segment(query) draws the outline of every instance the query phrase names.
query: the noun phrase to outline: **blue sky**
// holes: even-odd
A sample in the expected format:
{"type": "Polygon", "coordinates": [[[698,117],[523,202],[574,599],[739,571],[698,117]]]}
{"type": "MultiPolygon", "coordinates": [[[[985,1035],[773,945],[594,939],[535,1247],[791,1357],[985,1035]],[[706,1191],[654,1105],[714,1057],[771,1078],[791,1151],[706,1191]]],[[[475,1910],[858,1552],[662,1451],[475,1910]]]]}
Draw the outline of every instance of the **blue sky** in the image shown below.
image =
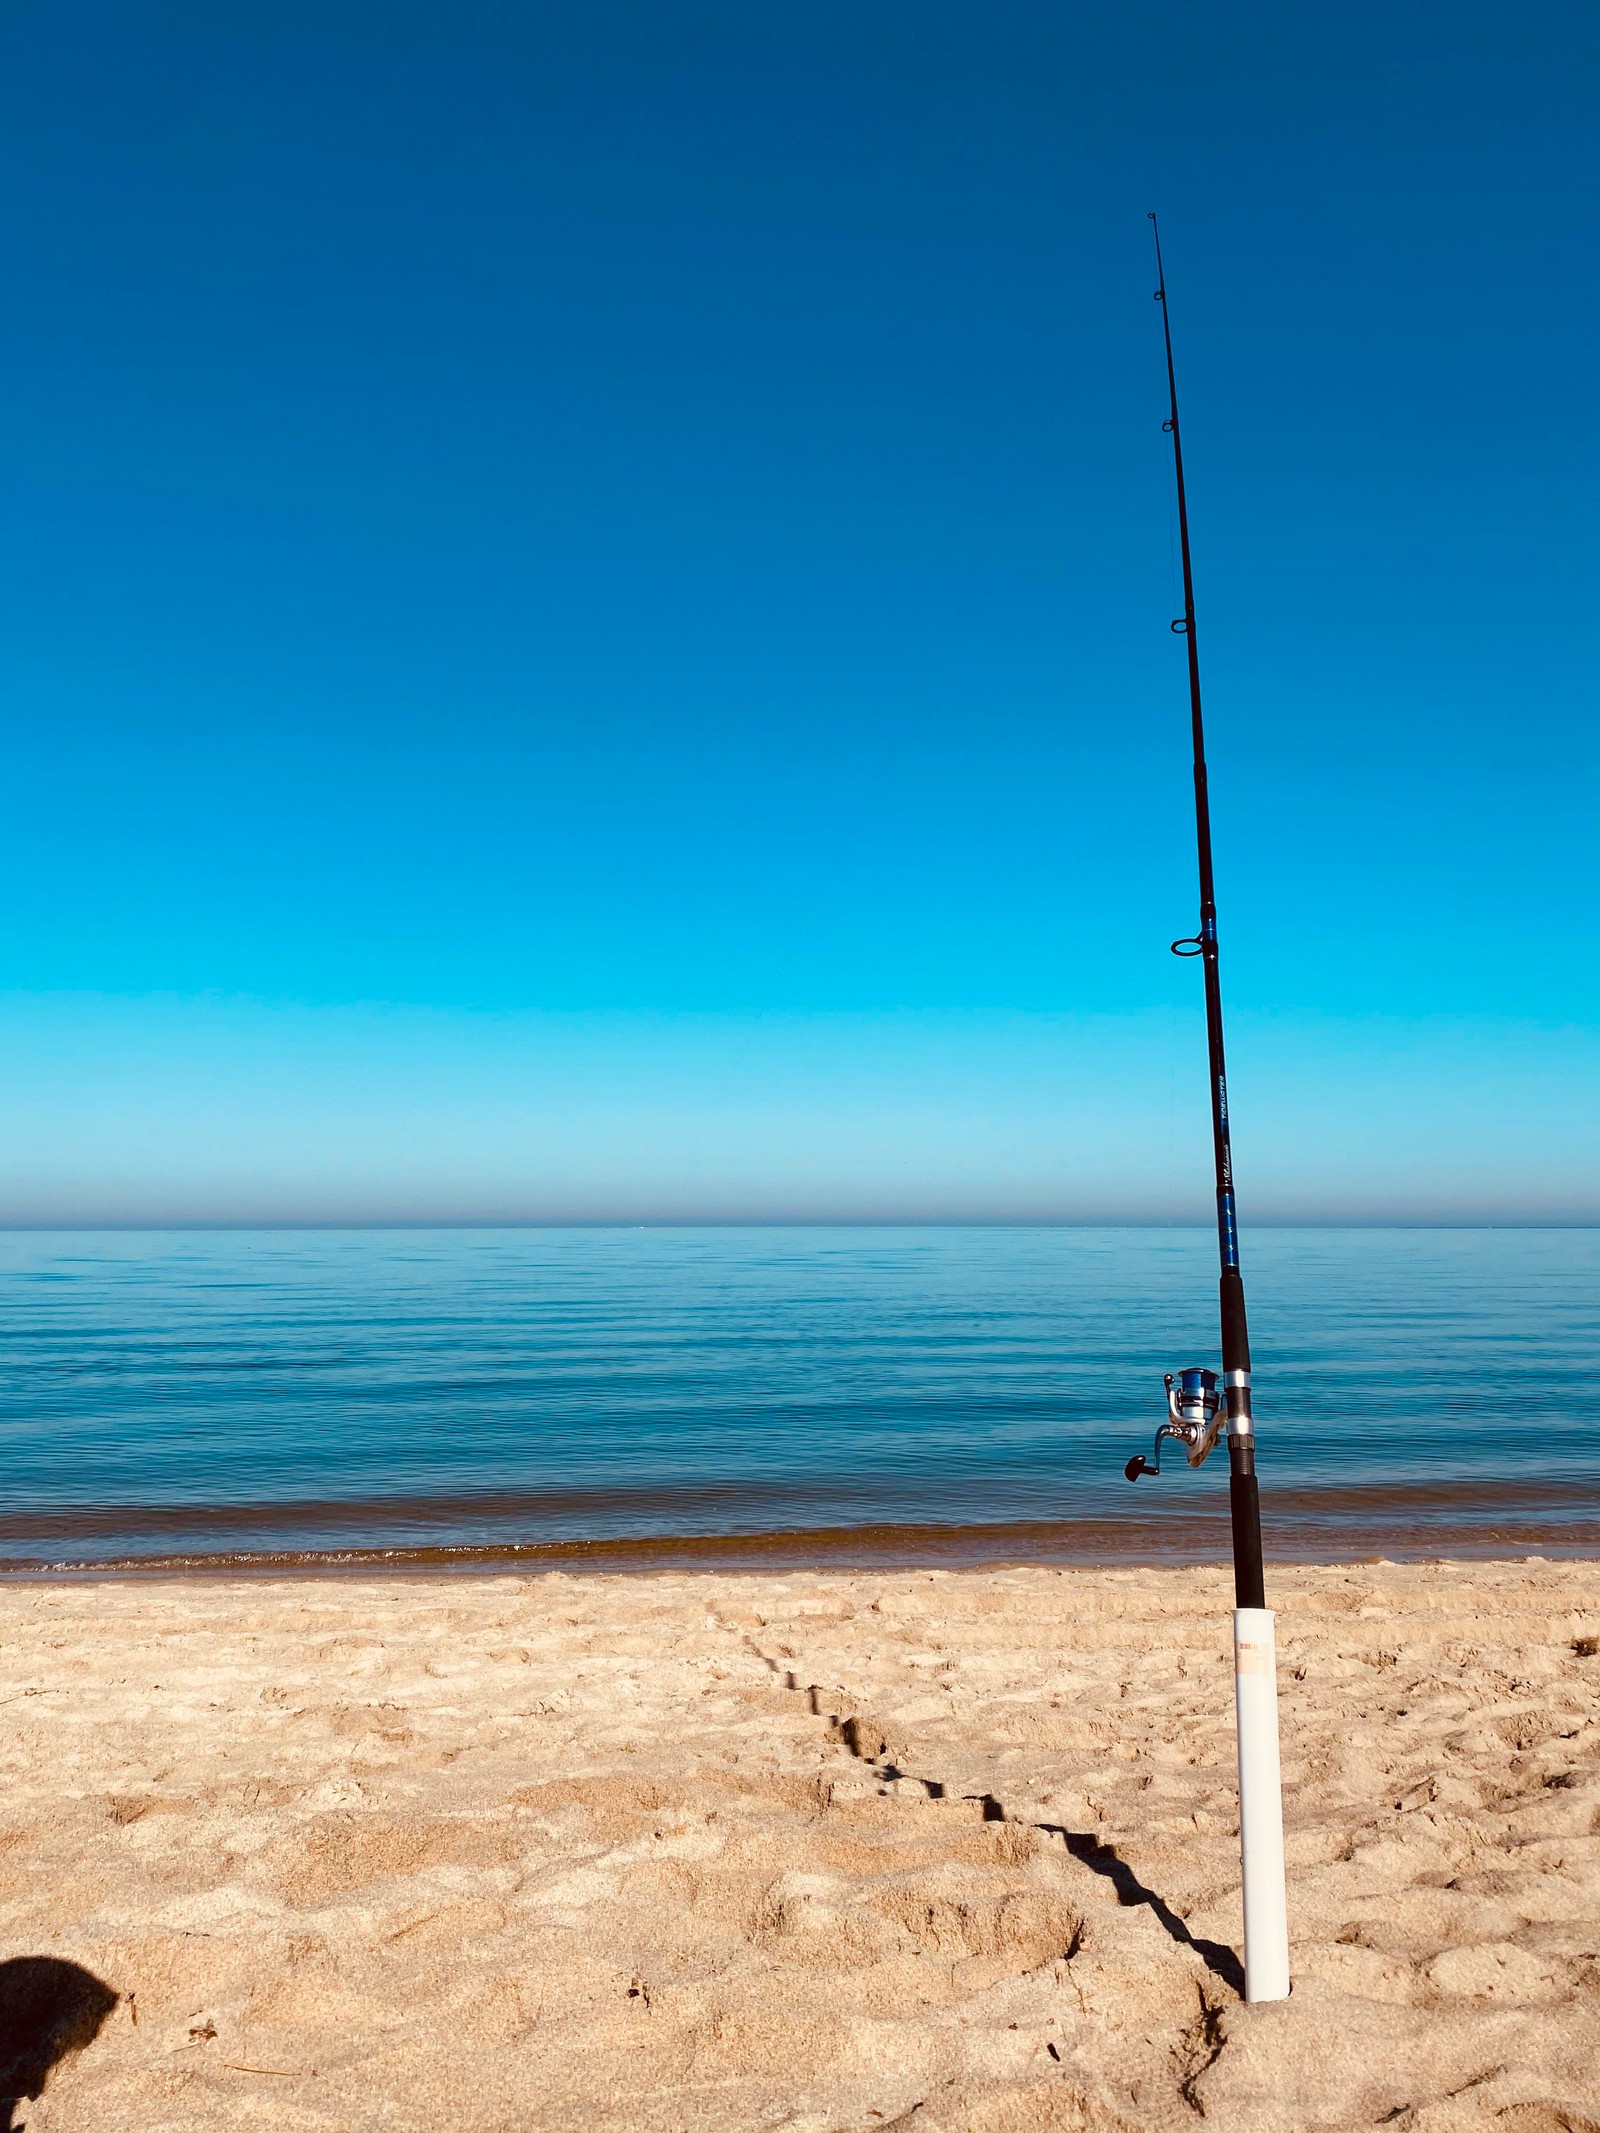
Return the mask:
{"type": "Polygon", "coordinates": [[[1165,954],[1195,901],[1163,381],[1145,209],[1163,210],[1190,463],[1244,1217],[1597,1219],[1593,420],[1596,18],[1575,7],[725,6],[65,5],[7,14],[0,133],[0,679],[5,699],[0,1188],[14,1221],[1206,1215],[1208,1192],[1198,977],[1165,954]]]}

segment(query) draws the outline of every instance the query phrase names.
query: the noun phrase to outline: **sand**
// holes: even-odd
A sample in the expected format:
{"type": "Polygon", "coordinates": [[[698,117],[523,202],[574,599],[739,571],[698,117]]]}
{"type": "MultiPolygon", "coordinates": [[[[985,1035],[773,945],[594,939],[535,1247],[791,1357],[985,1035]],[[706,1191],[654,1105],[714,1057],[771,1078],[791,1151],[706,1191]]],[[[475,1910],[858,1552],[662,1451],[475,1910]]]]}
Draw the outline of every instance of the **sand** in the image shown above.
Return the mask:
{"type": "Polygon", "coordinates": [[[0,1586],[0,2089],[40,2087],[16,2118],[38,2133],[300,2128],[467,2133],[616,2128],[948,2133],[1218,2126],[1230,2133],[1362,2128],[1560,2133],[1600,2125],[1600,1584],[1590,1563],[1281,1569],[1271,1579],[1279,1620],[1295,1991],[1286,2005],[1241,2004],[1227,1579],[1216,1570],[1009,1570],[163,1581],[0,1586]]]}

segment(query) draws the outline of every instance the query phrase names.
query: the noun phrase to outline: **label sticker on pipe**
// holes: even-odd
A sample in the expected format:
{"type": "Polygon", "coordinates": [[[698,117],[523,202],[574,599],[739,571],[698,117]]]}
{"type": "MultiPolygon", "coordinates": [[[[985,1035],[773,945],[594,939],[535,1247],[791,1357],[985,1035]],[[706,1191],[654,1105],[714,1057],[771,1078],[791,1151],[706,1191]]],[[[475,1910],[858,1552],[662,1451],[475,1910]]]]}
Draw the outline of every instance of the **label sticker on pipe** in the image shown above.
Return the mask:
{"type": "Polygon", "coordinates": [[[1240,1643],[1235,1646],[1236,1673],[1242,1675],[1269,1676],[1273,1671],[1272,1656],[1269,1648],[1261,1645],[1240,1643]]]}

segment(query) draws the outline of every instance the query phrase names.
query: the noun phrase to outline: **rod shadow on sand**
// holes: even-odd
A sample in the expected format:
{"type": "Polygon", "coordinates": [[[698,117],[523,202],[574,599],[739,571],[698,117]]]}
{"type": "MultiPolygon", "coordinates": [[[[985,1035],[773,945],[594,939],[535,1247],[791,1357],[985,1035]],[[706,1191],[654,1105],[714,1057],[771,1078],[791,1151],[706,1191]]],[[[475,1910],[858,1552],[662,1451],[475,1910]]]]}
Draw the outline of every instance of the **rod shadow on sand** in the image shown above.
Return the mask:
{"type": "MultiPolygon", "coordinates": [[[[1243,1998],[1246,1983],[1242,1964],[1232,1947],[1192,1933],[1185,1920],[1155,1891],[1147,1886],[1117,1851],[1090,1832],[1073,1830],[1061,1824],[1035,1821],[1009,1812],[992,1793],[959,1795],[980,1802],[984,1821],[1008,1823],[1058,1838],[1073,1857],[1110,1882],[1123,1908],[1146,1907],[1173,1942],[1193,1950],[1212,1973],[1243,1998]]],[[[852,1755],[874,1769],[887,1781],[905,1780],[920,1785],[930,1800],[950,1797],[944,1782],[902,1769],[888,1757],[881,1735],[863,1718],[823,1713],[817,1686],[801,1683],[796,1675],[759,1651],[757,1655],[789,1691],[808,1696],[812,1714],[825,1719],[830,1731],[852,1755]]]]}
{"type": "Polygon", "coordinates": [[[91,2044],[118,2001],[118,1995],[93,1973],[70,1961],[44,1956],[25,1956],[0,1962],[0,2133],[16,2133],[16,2105],[40,2096],[53,2069],[65,2058],[91,2044]]]}

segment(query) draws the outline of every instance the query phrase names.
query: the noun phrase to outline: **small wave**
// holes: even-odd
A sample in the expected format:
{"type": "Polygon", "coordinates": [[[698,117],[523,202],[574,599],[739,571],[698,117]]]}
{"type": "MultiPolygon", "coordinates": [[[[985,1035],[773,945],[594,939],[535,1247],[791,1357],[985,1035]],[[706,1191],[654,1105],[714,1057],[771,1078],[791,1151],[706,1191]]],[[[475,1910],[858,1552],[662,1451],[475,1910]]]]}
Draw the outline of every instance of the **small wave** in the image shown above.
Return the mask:
{"type": "MultiPolygon", "coordinates": [[[[96,1550],[10,1557],[0,1569],[8,1577],[340,1574],[384,1572],[607,1571],[691,1569],[958,1567],[999,1564],[1192,1564],[1226,1561],[1230,1544],[1226,1516],[1131,1509],[1117,1516],[972,1524],[879,1524],[696,1533],[613,1533],[577,1538],[458,1543],[384,1542],[350,1546],[229,1548],[220,1540],[173,1552],[96,1550]]],[[[1522,1482],[1499,1484],[1441,1483],[1279,1491],[1263,1504],[1268,1554],[1282,1562],[1545,1555],[1600,1556],[1600,1489],[1522,1482]]],[[[126,1536],[129,1514],[120,1506],[102,1515],[126,1536]]],[[[275,1507],[255,1506],[251,1522],[270,1526],[275,1507]]],[[[184,1517],[190,1531],[203,1522],[190,1507],[184,1517]]],[[[333,1507],[318,1507],[325,1524],[333,1507]]]]}

